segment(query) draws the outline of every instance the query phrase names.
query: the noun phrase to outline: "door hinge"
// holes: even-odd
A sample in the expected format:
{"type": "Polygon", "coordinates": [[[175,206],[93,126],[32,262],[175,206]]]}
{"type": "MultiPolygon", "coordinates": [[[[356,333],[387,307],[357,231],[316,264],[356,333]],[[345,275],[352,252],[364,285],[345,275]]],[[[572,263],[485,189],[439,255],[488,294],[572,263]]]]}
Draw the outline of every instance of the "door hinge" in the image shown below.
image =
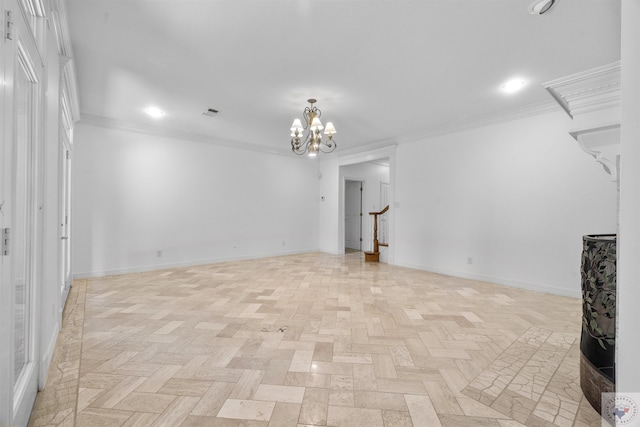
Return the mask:
{"type": "Polygon", "coordinates": [[[9,248],[10,244],[10,228],[6,228],[2,229],[2,256],[8,256],[10,252],[9,248]]]}
{"type": "Polygon", "coordinates": [[[14,25],[12,21],[12,12],[8,10],[6,12],[6,29],[5,38],[8,40],[13,40],[13,25],[14,25]]]}
{"type": "Polygon", "coordinates": [[[70,154],[68,150],[66,150],[66,159],[69,160],[70,158],[70,154]]]}

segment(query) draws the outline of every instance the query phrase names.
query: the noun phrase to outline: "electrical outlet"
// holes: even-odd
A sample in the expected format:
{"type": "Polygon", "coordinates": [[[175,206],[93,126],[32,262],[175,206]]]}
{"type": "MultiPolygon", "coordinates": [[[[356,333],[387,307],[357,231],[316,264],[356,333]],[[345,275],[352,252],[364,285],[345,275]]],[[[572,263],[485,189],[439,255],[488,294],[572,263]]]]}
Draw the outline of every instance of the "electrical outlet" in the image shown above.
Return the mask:
{"type": "Polygon", "coordinates": [[[156,252],[156,256],[159,258],[163,256],[163,252],[160,250],[159,250],[156,252]]]}
{"type": "Polygon", "coordinates": [[[286,246],[286,240],[285,242],[283,239],[282,244],[283,247],[286,246]]]}
{"type": "Polygon", "coordinates": [[[468,257],[467,260],[467,264],[469,265],[473,264],[473,259],[472,257],[468,257]]]}

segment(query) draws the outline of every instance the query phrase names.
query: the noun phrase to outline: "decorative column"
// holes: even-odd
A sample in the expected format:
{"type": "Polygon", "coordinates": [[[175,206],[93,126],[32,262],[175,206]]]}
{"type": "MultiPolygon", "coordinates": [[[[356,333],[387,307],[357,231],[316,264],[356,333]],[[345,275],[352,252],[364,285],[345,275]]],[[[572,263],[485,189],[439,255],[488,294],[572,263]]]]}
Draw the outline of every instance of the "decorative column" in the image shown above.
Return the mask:
{"type": "MultiPolygon", "coordinates": [[[[580,384],[585,397],[596,410],[601,413],[601,393],[616,392],[615,370],[617,279],[617,235],[584,235],[581,271],[582,303],[583,311],[581,341],[580,374],[580,384]]],[[[617,185],[618,196],[617,207],[618,217],[617,226],[619,230],[620,187],[619,183],[621,103],[621,66],[620,61],[552,81],[542,85],[573,120],[573,129],[568,132],[577,142],[582,150],[594,158],[617,185]]]]}

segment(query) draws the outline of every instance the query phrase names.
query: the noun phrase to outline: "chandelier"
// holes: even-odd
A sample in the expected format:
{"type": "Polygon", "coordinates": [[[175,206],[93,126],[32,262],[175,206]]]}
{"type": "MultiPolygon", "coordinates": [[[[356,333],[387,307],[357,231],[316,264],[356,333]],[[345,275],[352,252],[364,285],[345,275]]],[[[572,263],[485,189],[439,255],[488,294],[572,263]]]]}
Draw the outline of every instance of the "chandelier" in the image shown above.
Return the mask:
{"type": "Polygon", "coordinates": [[[313,105],[317,102],[315,99],[307,99],[310,105],[304,109],[303,114],[305,122],[304,128],[300,119],[296,118],[291,127],[291,146],[294,153],[300,155],[307,153],[311,157],[317,156],[319,152],[328,153],[334,151],[336,147],[336,143],[333,139],[336,130],[332,122],[327,122],[325,127],[320,121],[321,111],[313,105]],[[322,138],[322,129],[327,137],[324,141],[322,138]]]}

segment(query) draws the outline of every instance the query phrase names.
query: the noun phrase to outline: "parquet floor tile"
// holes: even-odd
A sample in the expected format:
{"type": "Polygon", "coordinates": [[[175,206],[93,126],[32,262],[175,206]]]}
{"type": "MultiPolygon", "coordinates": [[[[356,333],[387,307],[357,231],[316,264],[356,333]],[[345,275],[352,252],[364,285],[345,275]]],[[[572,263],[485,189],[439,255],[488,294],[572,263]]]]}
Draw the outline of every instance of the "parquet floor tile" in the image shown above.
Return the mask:
{"type": "Polygon", "coordinates": [[[263,427],[342,426],[418,427],[435,426],[600,426],[600,418],[586,402],[579,387],[580,302],[574,299],[381,264],[365,263],[360,252],[339,256],[313,253],[74,281],[45,391],[39,393],[30,426],[259,426],[263,427]]]}

